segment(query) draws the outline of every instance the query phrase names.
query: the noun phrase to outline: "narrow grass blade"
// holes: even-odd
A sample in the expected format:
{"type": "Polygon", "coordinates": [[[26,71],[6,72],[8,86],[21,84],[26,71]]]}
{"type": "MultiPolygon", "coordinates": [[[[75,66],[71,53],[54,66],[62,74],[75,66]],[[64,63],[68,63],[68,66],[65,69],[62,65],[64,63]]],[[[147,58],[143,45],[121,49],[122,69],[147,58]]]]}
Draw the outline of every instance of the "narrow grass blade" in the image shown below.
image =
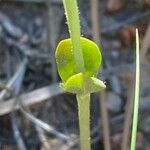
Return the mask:
{"type": "Polygon", "coordinates": [[[136,139],[137,133],[138,119],[139,103],[139,95],[140,89],[139,91],[140,85],[140,63],[139,48],[139,36],[137,28],[136,30],[136,69],[135,84],[135,95],[134,104],[133,117],[132,132],[131,139],[131,143],[130,150],[135,150],[136,148],[136,139]]]}

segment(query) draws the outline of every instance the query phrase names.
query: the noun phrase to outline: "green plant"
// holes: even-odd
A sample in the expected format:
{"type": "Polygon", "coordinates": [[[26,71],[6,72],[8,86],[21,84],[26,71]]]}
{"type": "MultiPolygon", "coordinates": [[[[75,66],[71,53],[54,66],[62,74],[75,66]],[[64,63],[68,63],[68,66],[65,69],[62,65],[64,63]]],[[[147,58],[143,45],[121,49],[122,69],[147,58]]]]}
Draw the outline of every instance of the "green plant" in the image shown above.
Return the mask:
{"type": "Polygon", "coordinates": [[[104,83],[100,80],[96,78],[99,69],[101,64],[102,58],[100,50],[97,45],[93,42],[85,38],[81,37],[80,28],[79,18],[77,4],[76,0],[63,0],[67,21],[69,29],[70,36],[71,38],[60,41],[56,49],[56,53],[55,54],[58,71],[60,76],[63,81],[63,83],[61,83],[61,86],[65,91],[70,92],[76,94],[78,105],[79,124],[80,130],[80,136],[81,150],[90,150],[90,94],[94,92],[96,92],[105,88],[106,87],[104,83]]]}
{"type": "Polygon", "coordinates": [[[139,102],[139,97],[140,89],[139,91],[140,83],[140,65],[139,50],[139,38],[138,31],[136,28],[136,70],[135,85],[135,95],[134,102],[133,115],[133,119],[132,130],[131,139],[131,143],[130,150],[135,150],[136,146],[136,138],[137,132],[138,118],[139,102]]]}

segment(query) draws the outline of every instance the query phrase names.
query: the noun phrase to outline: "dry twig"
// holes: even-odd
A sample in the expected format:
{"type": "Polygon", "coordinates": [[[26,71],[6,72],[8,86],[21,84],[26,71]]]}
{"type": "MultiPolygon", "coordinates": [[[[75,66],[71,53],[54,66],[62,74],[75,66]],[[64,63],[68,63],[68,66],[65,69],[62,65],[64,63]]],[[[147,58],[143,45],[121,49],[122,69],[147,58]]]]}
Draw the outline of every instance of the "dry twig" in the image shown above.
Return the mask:
{"type": "MultiPolygon", "coordinates": [[[[20,98],[24,106],[27,106],[32,105],[36,103],[40,103],[41,102],[49,99],[54,96],[64,93],[64,91],[61,91],[63,90],[59,88],[58,84],[55,84],[53,85],[41,88],[25,94],[21,95],[20,98]]],[[[12,110],[15,99],[16,98],[13,98],[5,102],[1,102],[0,105],[0,116],[6,114],[10,113],[12,110]]],[[[15,109],[19,109],[19,105],[17,105],[16,104],[15,109]]]]}
{"type": "MultiPolygon", "coordinates": [[[[99,100],[101,113],[102,121],[103,135],[103,139],[105,150],[109,150],[111,149],[110,138],[109,136],[110,134],[109,128],[108,115],[106,104],[106,91],[104,91],[100,93],[100,97],[99,100]]],[[[99,5],[98,0],[91,0],[91,12],[92,28],[92,33],[93,39],[98,45],[100,42],[100,32],[98,20],[99,20],[98,17],[98,9],[99,5]]]]}
{"type": "Polygon", "coordinates": [[[150,47],[150,24],[149,24],[146,32],[143,40],[141,46],[140,55],[141,59],[141,63],[142,65],[145,61],[145,56],[149,47],[150,47]]]}

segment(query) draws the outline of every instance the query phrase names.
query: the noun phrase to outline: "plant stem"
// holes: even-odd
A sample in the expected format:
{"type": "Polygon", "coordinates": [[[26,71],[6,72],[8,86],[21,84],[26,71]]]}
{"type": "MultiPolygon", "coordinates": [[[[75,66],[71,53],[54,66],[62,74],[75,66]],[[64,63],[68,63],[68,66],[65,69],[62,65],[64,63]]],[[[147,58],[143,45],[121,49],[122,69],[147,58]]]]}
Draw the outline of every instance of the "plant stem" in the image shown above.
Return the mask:
{"type": "Polygon", "coordinates": [[[135,150],[136,146],[136,138],[137,132],[138,118],[139,102],[139,95],[140,79],[140,65],[139,50],[139,38],[138,31],[136,28],[136,71],[135,86],[135,93],[134,106],[133,117],[132,132],[131,141],[131,145],[130,150],[135,150]]]}
{"type": "Polygon", "coordinates": [[[65,10],[67,21],[69,29],[69,31],[73,47],[73,51],[76,65],[76,70],[79,72],[84,72],[85,68],[84,70],[84,63],[82,51],[80,41],[80,29],[79,14],[77,5],[77,1],[75,0],[63,0],[63,2],[65,10]]]}
{"type": "MultiPolygon", "coordinates": [[[[76,0],[63,0],[63,2],[65,10],[68,26],[73,48],[73,52],[76,65],[76,68],[77,72],[82,72],[83,74],[85,70],[84,66],[84,62],[82,50],[80,40],[80,29],[79,14],[76,0]]],[[[90,94],[85,94],[87,95],[77,95],[78,109],[79,120],[80,134],[80,140],[81,150],[90,150],[90,125],[89,121],[90,113],[90,94]]]]}
{"type": "Polygon", "coordinates": [[[78,108],[79,122],[80,130],[80,140],[81,150],[88,150],[92,149],[90,147],[90,94],[85,94],[87,95],[77,95],[76,98],[77,96],[78,108]]]}

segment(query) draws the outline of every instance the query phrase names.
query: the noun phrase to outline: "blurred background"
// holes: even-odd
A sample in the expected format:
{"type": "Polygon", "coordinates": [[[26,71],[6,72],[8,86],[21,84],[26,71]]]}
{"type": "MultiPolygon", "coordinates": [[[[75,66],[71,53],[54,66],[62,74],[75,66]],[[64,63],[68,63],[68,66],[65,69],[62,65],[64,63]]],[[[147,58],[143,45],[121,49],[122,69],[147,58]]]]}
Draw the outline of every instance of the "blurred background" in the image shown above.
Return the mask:
{"type": "MultiPolygon", "coordinates": [[[[69,37],[62,1],[63,0],[1,0],[0,3],[0,150],[79,150],[79,133],[77,109],[76,100],[74,95],[68,93],[64,93],[59,87],[60,79],[58,75],[54,57],[55,49],[60,40],[69,37]]],[[[141,78],[140,106],[137,140],[137,150],[150,150],[150,50],[150,0],[79,0],[78,2],[80,13],[82,36],[92,39],[102,48],[103,64],[97,77],[105,81],[107,88],[104,92],[92,94],[91,99],[91,136],[92,150],[129,150],[130,141],[132,118],[132,112],[134,93],[135,69],[135,29],[138,28],[140,36],[141,78]]]]}

